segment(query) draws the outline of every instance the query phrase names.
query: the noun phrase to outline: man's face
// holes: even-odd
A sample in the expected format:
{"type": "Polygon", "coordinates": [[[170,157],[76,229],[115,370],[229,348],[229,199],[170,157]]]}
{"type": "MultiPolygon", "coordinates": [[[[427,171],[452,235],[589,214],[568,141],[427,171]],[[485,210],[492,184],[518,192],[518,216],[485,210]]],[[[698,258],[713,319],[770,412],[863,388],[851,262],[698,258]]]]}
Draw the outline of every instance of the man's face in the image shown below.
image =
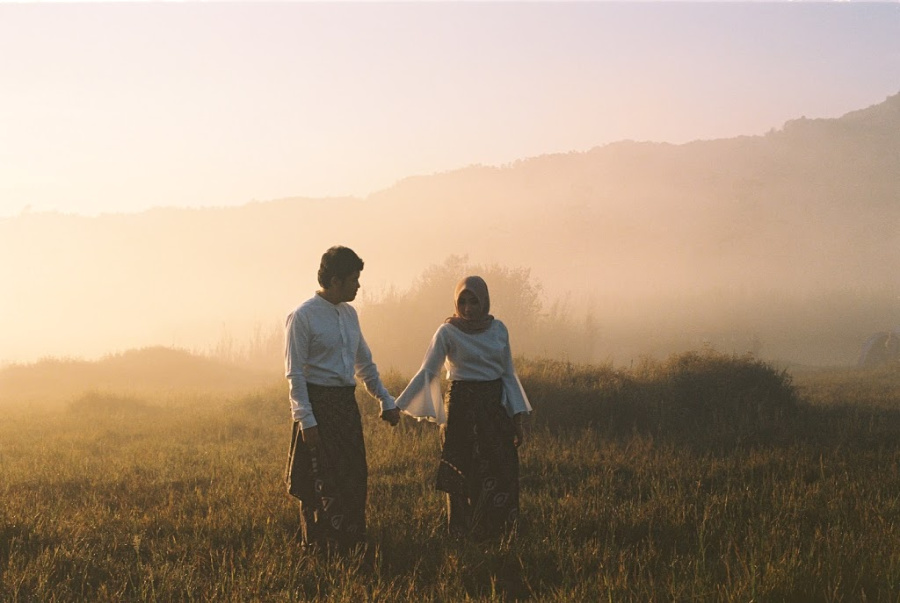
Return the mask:
{"type": "Polygon", "coordinates": [[[342,280],[338,279],[333,280],[339,301],[349,302],[354,300],[360,287],[360,281],[359,283],[360,271],[355,271],[342,280]]]}

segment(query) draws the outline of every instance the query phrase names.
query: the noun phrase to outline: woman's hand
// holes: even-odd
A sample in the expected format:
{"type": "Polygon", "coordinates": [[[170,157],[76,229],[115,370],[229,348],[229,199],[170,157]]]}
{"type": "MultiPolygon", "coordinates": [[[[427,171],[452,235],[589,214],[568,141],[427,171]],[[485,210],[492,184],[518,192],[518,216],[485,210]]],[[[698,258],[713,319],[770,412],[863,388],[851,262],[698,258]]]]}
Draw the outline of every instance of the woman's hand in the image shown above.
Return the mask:
{"type": "Polygon", "coordinates": [[[514,415],[513,419],[515,431],[514,442],[514,446],[517,448],[523,445],[525,441],[525,437],[524,418],[527,413],[523,412],[514,415]]]}
{"type": "Polygon", "coordinates": [[[317,426],[313,426],[302,430],[301,433],[303,441],[310,449],[314,450],[318,448],[320,441],[317,426]]]}

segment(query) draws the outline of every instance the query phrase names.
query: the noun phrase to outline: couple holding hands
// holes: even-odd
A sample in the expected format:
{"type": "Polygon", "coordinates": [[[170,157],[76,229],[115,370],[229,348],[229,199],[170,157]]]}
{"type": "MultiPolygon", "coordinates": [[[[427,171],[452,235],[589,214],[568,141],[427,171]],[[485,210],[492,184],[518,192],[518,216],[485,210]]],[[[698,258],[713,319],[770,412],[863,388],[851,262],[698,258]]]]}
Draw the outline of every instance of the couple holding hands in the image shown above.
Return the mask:
{"type": "Polygon", "coordinates": [[[514,371],[506,326],[489,314],[490,302],[486,282],[475,275],[461,280],[454,293],[455,313],[437,329],[418,372],[396,400],[386,391],[359,326],[356,310],[347,303],[355,299],[364,263],[350,248],[335,246],[323,254],[317,278],[322,289],[288,316],[286,327],[285,372],[289,382],[293,429],[286,478],[289,493],[300,500],[303,544],[345,549],[366,541],[367,462],[360,415],[355,397],[356,377],[363,382],[367,391],[381,402],[381,418],[395,426],[402,411],[420,420],[429,420],[441,425],[442,448],[435,487],[448,495],[448,526],[451,535],[480,539],[501,536],[514,526],[518,512],[518,448],[524,441],[523,418],[532,409],[514,371]],[[441,372],[445,367],[450,384],[445,404],[441,389],[441,372]]]}

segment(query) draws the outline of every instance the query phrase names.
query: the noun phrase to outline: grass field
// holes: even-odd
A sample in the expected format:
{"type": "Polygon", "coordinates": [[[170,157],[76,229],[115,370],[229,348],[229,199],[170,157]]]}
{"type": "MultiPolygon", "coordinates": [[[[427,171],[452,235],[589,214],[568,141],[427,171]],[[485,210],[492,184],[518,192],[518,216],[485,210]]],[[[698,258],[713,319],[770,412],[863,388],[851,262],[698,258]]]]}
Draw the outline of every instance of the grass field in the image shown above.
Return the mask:
{"type": "MultiPolygon", "coordinates": [[[[457,543],[445,537],[443,500],[432,486],[438,451],[437,429],[405,419],[395,430],[377,419],[375,402],[361,393],[369,467],[369,548],[344,557],[328,558],[304,552],[298,545],[299,512],[281,483],[291,429],[284,382],[229,394],[171,393],[165,397],[109,389],[75,392],[65,401],[43,407],[37,403],[5,405],[0,435],[0,601],[475,601],[524,599],[548,601],[900,601],[900,370],[893,366],[878,370],[781,372],[755,360],[706,352],[685,354],[623,370],[550,361],[518,361],[520,375],[535,408],[529,441],[521,451],[522,520],[517,534],[499,543],[457,543]]],[[[400,375],[387,375],[389,389],[397,393],[404,383],[400,375]]]]}

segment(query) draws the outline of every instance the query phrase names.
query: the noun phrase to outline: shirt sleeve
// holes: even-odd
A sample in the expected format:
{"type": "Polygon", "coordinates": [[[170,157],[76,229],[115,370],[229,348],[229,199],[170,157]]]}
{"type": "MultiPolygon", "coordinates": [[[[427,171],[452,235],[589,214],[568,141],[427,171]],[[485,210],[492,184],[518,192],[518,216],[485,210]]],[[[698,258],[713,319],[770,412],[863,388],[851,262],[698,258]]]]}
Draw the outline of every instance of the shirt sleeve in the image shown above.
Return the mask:
{"type": "Polygon", "coordinates": [[[299,312],[293,312],[288,316],[285,329],[285,374],[290,384],[290,399],[292,419],[299,422],[302,429],[318,425],[309,400],[304,368],[307,362],[309,347],[309,329],[307,321],[299,312]]]}
{"type": "Polygon", "coordinates": [[[378,400],[382,411],[389,410],[396,408],[395,400],[386,389],[381,380],[377,367],[373,361],[370,349],[360,331],[359,343],[356,351],[355,364],[355,373],[363,382],[368,392],[378,400]]]}
{"type": "Polygon", "coordinates": [[[503,385],[503,395],[502,402],[509,416],[513,416],[520,413],[526,412],[531,412],[532,408],[515,371],[508,336],[508,332],[503,324],[502,338],[503,336],[504,349],[503,372],[501,378],[503,385]]]}
{"type": "Polygon", "coordinates": [[[446,415],[440,385],[441,370],[446,360],[448,350],[445,332],[440,327],[435,334],[426,353],[421,367],[401,394],[397,399],[397,406],[404,412],[420,420],[429,420],[442,425],[446,423],[446,415]]]}

